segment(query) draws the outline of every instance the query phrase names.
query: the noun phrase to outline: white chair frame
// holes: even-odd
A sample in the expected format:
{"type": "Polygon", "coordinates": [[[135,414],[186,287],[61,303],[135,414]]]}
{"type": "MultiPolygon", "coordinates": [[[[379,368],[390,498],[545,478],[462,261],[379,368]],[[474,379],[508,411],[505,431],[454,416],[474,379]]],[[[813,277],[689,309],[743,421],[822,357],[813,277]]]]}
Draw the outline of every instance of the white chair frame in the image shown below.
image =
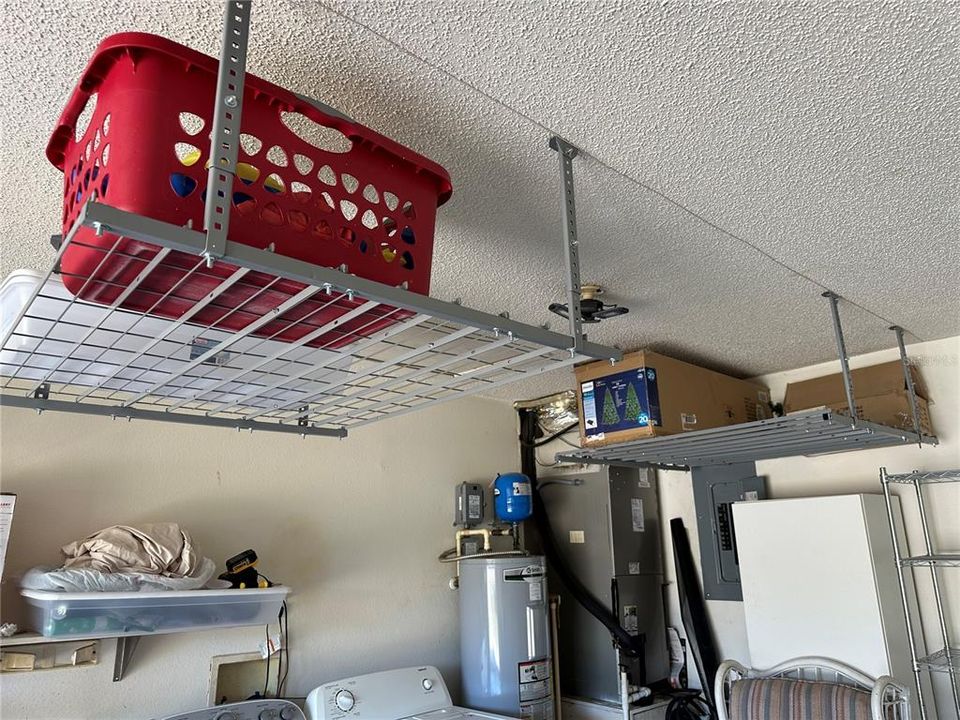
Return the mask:
{"type": "Polygon", "coordinates": [[[750,678],[781,678],[839,684],[871,692],[871,708],[873,720],[910,720],[911,716],[908,689],[889,676],[883,676],[875,679],[849,666],[834,660],[818,657],[803,657],[792,659],[766,670],[750,669],[735,661],[729,659],[720,665],[715,679],[714,690],[717,707],[718,720],[729,720],[729,702],[732,685],[739,680],[750,678]]]}

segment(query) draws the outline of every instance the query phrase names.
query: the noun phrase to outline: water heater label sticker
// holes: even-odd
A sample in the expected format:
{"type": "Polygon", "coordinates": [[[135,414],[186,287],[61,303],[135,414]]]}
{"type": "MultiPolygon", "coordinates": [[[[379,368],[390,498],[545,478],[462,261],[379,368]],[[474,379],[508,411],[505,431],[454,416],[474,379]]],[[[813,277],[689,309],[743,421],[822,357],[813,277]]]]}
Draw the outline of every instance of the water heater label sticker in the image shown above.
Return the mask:
{"type": "Polygon", "coordinates": [[[521,717],[525,720],[554,720],[553,703],[550,699],[544,700],[529,704],[521,704],[521,717]]]}
{"type": "Polygon", "coordinates": [[[527,482],[513,482],[513,494],[519,496],[525,496],[531,494],[531,485],[527,482]]]}
{"type": "Polygon", "coordinates": [[[581,544],[585,543],[585,534],[583,530],[569,530],[569,542],[572,544],[581,544]]]}
{"type": "Polygon", "coordinates": [[[550,660],[538,660],[518,664],[519,678],[519,699],[521,704],[548,698],[550,691],[550,660]]]}
{"type": "Polygon", "coordinates": [[[528,584],[529,590],[529,601],[534,602],[543,601],[543,584],[540,582],[532,582],[528,584]]]}
{"type": "Polygon", "coordinates": [[[537,582],[546,574],[543,566],[531,565],[523,568],[508,569],[503,571],[503,580],[506,582],[526,582],[530,583],[537,582]]]}
{"type": "Polygon", "coordinates": [[[643,500],[640,498],[631,498],[631,506],[632,526],[633,532],[645,532],[645,524],[643,508],[643,500]]]}

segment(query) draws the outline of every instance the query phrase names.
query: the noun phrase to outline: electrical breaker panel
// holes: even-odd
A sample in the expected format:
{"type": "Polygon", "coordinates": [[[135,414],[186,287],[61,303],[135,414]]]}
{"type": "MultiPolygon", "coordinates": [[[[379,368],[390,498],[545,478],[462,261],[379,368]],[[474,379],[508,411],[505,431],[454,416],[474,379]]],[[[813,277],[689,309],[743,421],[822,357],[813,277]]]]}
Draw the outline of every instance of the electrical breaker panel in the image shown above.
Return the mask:
{"type": "Polygon", "coordinates": [[[712,600],[742,600],[742,593],[732,505],[736,502],[765,499],[765,487],[763,478],[756,475],[755,463],[741,463],[732,465],[697,467],[691,469],[693,482],[703,577],[704,598],[712,600]]]}

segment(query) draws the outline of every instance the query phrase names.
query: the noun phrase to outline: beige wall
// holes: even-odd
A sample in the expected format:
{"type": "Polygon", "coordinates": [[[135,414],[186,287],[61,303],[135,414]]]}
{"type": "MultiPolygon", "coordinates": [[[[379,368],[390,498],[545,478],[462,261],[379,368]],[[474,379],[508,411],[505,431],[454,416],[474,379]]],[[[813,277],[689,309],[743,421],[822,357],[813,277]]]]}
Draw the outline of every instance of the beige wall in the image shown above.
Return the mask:
{"type": "MultiPolygon", "coordinates": [[[[288,694],[302,695],[321,682],[358,673],[412,664],[437,664],[455,689],[458,685],[457,596],[446,587],[450,569],[437,563],[434,556],[452,544],[452,487],[461,480],[489,480],[499,471],[516,470],[518,462],[514,413],[507,403],[470,398],[360,429],[343,441],[157,424],[4,409],[0,415],[0,482],[3,490],[19,494],[2,595],[2,619],[15,618],[20,609],[15,575],[36,564],[58,564],[60,545],[111,524],[174,520],[190,529],[206,554],[218,561],[250,546],[257,549],[264,573],[291,586],[290,621],[292,665],[288,694]]],[[[255,650],[264,635],[262,626],[150,637],[140,643],[126,680],[112,683],[113,641],[104,641],[100,666],[0,676],[0,714],[5,720],[27,718],[152,718],[206,705],[210,656],[255,650]]]]}
{"type": "MultiPolygon", "coordinates": [[[[813,458],[792,458],[757,462],[758,473],[766,477],[769,497],[781,498],[880,492],[879,467],[886,466],[893,474],[917,469],[932,470],[960,468],[960,337],[908,346],[908,353],[918,365],[934,403],[930,407],[933,426],[940,440],[940,446],[919,448],[915,445],[838,454],[813,458]]],[[[943,550],[960,550],[960,484],[930,487],[927,505],[936,545],[943,550]]],[[[707,601],[707,605],[722,656],[749,662],[742,602],[707,601]]],[[[690,476],[687,472],[661,472],[659,473],[663,518],[682,517],[689,534],[692,547],[699,547],[690,476]]],[[[781,400],[787,382],[839,371],[839,363],[833,362],[758,378],[768,385],[775,400],[781,400]]],[[[942,585],[951,607],[950,622],[954,643],[960,636],[960,572],[947,569],[941,573],[942,585]]],[[[903,500],[906,528],[914,554],[921,554],[922,539],[912,490],[903,500]]],[[[930,639],[935,638],[936,622],[935,609],[925,574],[919,573],[922,606],[930,639]]],[[[674,580],[672,552],[669,537],[665,536],[669,582],[670,622],[680,624],[674,580]]],[[[956,720],[945,678],[938,673],[936,688],[941,720],[956,720]]],[[[851,358],[852,367],[871,365],[899,357],[895,349],[851,358]]],[[[824,557],[828,562],[831,548],[825,541],[824,557]]],[[[691,678],[696,676],[691,659],[691,678]]],[[[896,493],[908,488],[896,488],[896,493]]]]}

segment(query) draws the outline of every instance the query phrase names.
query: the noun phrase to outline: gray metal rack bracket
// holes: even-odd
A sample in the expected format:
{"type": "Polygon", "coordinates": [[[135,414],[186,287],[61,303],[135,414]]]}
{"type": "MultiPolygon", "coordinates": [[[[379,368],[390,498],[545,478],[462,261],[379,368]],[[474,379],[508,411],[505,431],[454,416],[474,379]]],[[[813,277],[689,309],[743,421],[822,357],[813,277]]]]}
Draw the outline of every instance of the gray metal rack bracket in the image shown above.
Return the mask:
{"type": "Polygon", "coordinates": [[[836,341],[842,376],[849,414],[856,424],[858,418],[854,396],[854,392],[848,357],[838,307],[840,296],[830,290],[821,294],[830,302],[831,315],[836,341]]]}
{"type": "Polygon", "coordinates": [[[223,31],[211,136],[210,153],[211,162],[209,170],[204,214],[205,244],[203,255],[209,268],[216,258],[222,257],[227,240],[230,220],[232,192],[239,147],[251,5],[250,0],[228,0],[225,4],[223,31]]]}
{"type": "Polygon", "coordinates": [[[549,140],[549,145],[558,155],[561,190],[561,216],[566,274],[569,330],[571,335],[575,340],[575,348],[579,349],[583,342],[581,303],[581,281],[579,263],[579,241],[577,233],[576,218],[575,192],[572,161],[579,153],[578,149],[558,136],[552,136],[549,140]]]}
{"type": "Polygon", "coordinates": [[[899,326],[893,326],[889,328],[895,333],[906,387],[910,404],[914,430],[918,439],[918,444],[922,447],[922,433],[915,386],[907,353],[904,341],[904,329],[899,326]]]}
{"type": "Polygon", "coordinates": [[[113,678],[113,682],[118,682],[123,679],[129,667],[133,655],[140,641],[140,636],[122,636],[117,638],[116,645],[113,678]]]}

